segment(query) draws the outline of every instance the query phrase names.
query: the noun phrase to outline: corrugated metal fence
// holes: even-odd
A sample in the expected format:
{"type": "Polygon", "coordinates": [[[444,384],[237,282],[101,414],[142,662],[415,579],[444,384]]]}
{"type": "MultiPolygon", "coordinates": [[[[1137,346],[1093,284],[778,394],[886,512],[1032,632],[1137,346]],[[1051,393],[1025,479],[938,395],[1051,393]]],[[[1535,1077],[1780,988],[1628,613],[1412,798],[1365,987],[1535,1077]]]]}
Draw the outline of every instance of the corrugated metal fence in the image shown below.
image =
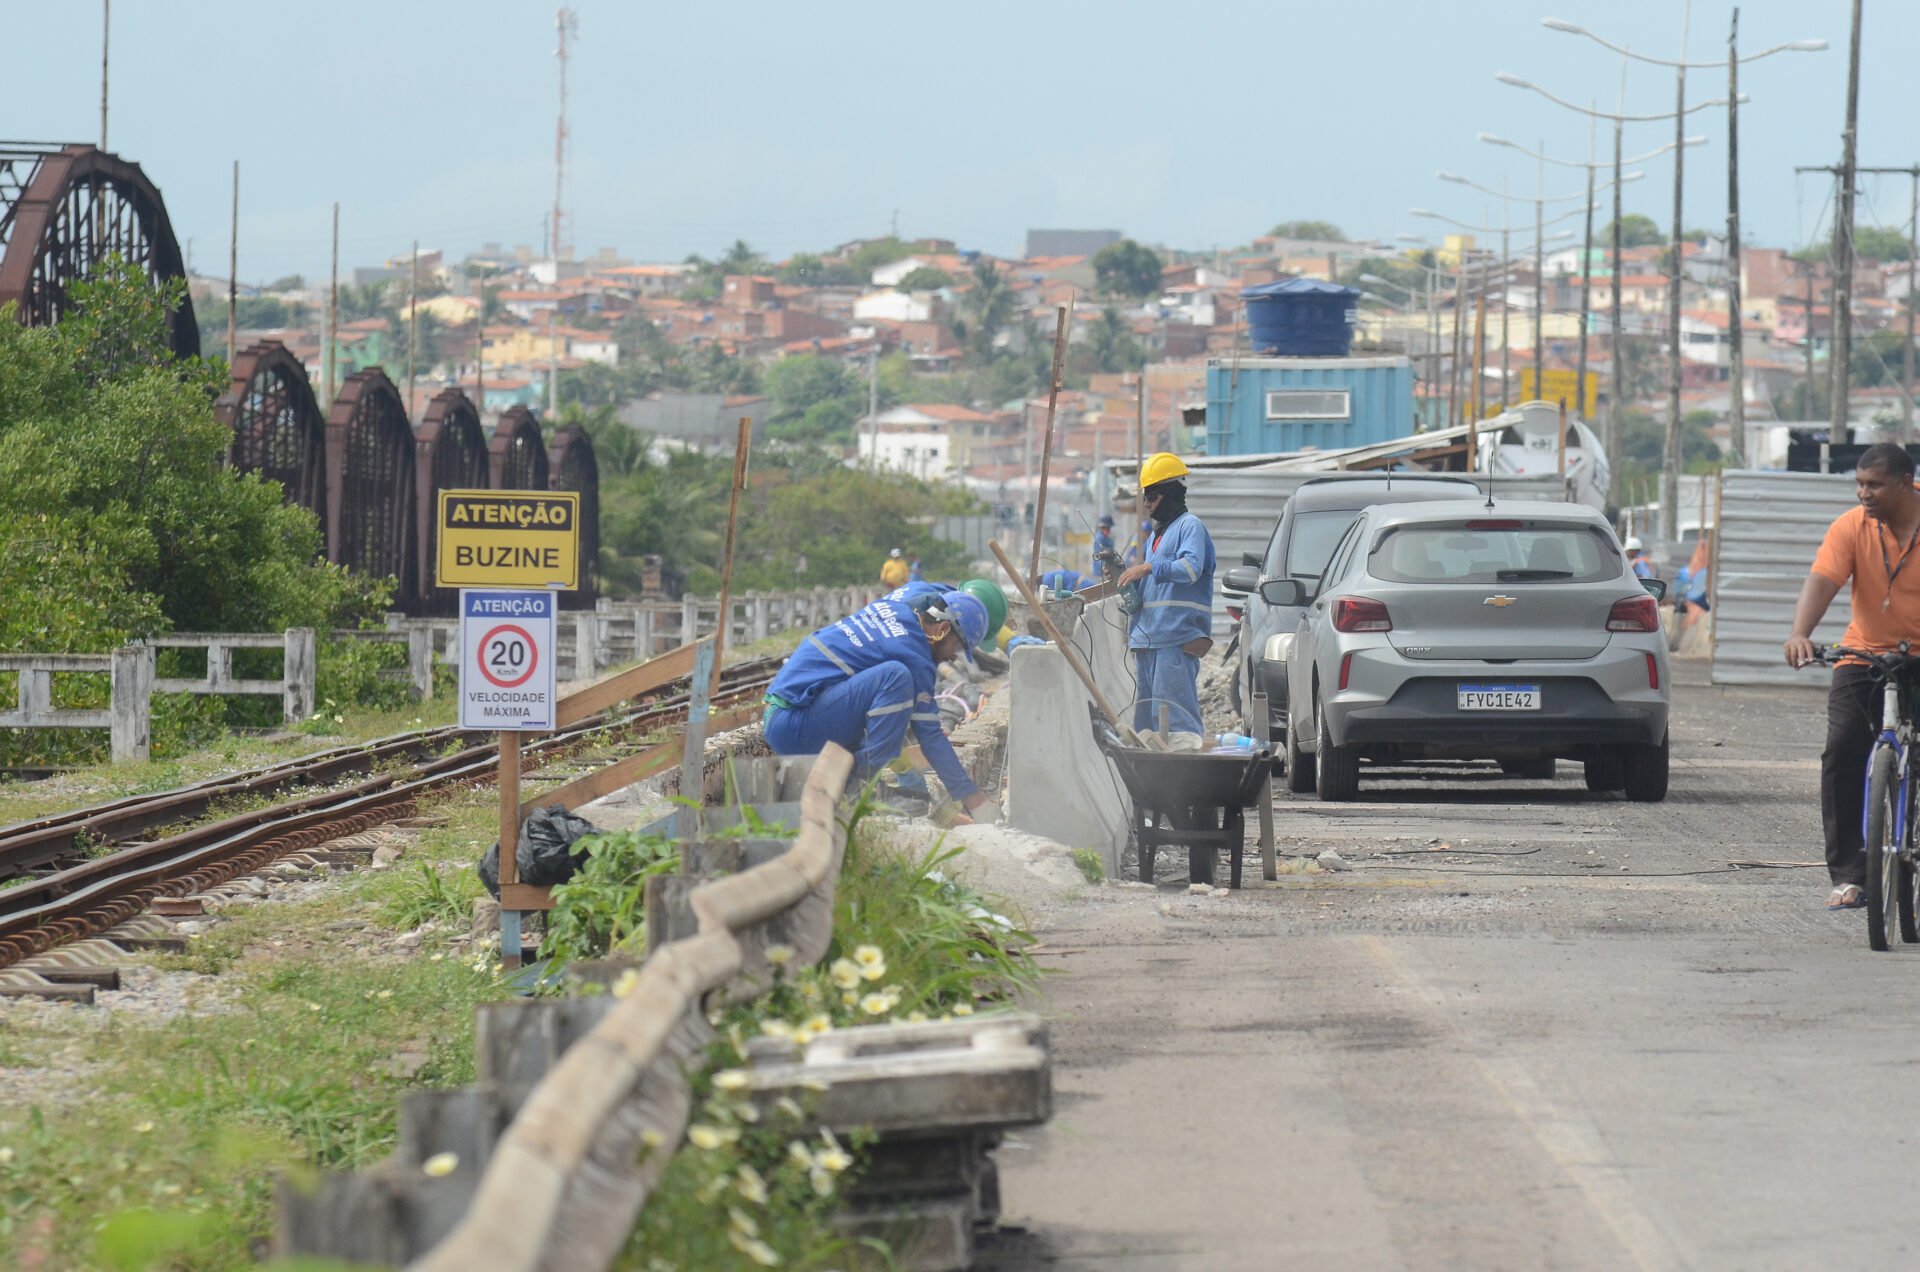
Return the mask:
{"type": "Polygon", "coordinates": [[[994,517],[986,515],[946,515],[934,520],[931,529],[936,538],[964,545],[973,561],[991,561],[991,555],[986,544],[994,537],[997,527],[994,517]]]}
{"type": "MultiPolygon", "coordinates": [[[[1711,677],[1714,684],[1772,684],[1820,687],[1825,677],[1787,667],[1781,654],[1797,598],[1828,525],[1856,502],[1852,473],[1837,475],[1731,470],[1721,473],[1716,557],[1713,567],[1713,656],[1711,677]]],[[[1844,587],[1813,636],[1815,642],[1837,642],[1847,627],[1851,595],[1844,587]]]]}

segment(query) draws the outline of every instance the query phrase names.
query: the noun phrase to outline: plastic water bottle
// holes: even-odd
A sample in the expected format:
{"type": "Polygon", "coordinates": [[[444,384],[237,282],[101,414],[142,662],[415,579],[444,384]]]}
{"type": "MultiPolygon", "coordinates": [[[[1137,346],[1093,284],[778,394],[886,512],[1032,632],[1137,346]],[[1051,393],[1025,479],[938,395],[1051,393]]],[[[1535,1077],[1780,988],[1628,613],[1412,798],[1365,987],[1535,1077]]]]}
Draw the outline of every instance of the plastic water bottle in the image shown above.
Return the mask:
{"type": "Polygon", "coordinates": [[[1223,751],[1253,752],[1256,748],[1256,743],[1250,736],[1234,733],[1226,733],[1217,736],[1217,749],[1223,751]]]}

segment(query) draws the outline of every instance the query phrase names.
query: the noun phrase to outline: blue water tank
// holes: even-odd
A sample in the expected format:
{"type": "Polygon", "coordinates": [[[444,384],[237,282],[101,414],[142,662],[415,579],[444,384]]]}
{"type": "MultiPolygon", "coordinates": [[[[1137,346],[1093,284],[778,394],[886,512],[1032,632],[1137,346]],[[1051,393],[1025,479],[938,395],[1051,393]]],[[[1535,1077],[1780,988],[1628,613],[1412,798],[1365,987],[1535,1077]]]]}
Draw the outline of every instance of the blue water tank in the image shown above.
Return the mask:
{"type": "Polygon", "coordinates": [[[1298,277],[1243,290],[1252,353],[1285,356],[1347,356],[1350,352],[1359,290],[1341,285],[1298,277]]]}

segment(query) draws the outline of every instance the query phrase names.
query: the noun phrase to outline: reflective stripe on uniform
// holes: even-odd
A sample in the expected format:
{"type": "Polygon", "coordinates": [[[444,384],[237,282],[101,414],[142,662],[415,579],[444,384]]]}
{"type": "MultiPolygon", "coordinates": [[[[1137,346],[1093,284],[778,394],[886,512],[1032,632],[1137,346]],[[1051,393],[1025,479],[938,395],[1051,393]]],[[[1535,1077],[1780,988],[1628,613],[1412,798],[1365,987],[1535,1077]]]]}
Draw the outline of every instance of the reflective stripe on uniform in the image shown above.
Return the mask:
{"type": "Polygon", "coordinates": [[[856,674],[835,652],[815,636],[811,636],[807,639],[819,652],[841,672],[850,677],[856,674]]]}
{"type": "Polygon", "coordinates": [[[913,704],[909,702],[899,702],[871,709],[867,714],[873,716],[895,713],[904,710],[909,710],[913,704]]]}
{"type": "Polygon", "coordinates": [[[1196,602],[1173,600],[1157,600],[1145,602],[1142,608],[1168,607],[1179,607],[1193,609],[1205,613],[1212,614],[1212,606],[1196,602]]]}
{"type": "Polygon", "coordinates": [[[943,721],[943,717],[938,713],[923,713],[917,712],[910,718],[916,721],[934,722],[938,723],[943,721]]]}
{"type": "Polygon", "coordinates": [[[1199,573],[1193,562],[1190,560],[1181,559],[1174,563],[1184,568],[1187,574],[1187,580],[1190,584],[1198,579],[1199,573]]]}

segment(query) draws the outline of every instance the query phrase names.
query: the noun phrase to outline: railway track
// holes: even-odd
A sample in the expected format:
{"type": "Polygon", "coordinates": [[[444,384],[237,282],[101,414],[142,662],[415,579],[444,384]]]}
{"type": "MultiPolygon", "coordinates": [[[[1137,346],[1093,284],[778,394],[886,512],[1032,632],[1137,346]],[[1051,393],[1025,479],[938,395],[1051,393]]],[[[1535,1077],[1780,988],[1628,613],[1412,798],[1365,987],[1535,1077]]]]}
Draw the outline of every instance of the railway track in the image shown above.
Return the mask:
{"type": "MultiPolygon", "coordinates": [[[[401,734],[359,747],[340,748],[261,769],[149,796],[134,797],[0,828],[0,880],[17,880],[0,890],[0,970],[62,944],[105,931],[146,909],[157,896],[187,896],[251,872],[281,857],[409,815],[422,795],[454,785],[491,783],[497,775],[498,748],[488,743],[445,754],[448,745],[470,734],[443,726],[401,734]],[[205,817],[220,799],[286,793],[330,782],[329,789],[215,820],[198,822],[155,838],[126,843],[127,838],[205,817]],[[121,845],[104,855],[74,862],[98,842],[121,845]],[[403,772],[374,772],[398,761],[410,766],[403,772]],[[362,772],[374,775],[342,786],[339,780],[362,772]]],[[[601,714],[522,745],[523,774],[580,750],[671,722],[685,711],[687,694],[676,684],[617,714],[601,714]]],[[[761,695],[777,667],[776,660],[756,660],[723,671],[715,705],[739,705],[761,695]]]]}

